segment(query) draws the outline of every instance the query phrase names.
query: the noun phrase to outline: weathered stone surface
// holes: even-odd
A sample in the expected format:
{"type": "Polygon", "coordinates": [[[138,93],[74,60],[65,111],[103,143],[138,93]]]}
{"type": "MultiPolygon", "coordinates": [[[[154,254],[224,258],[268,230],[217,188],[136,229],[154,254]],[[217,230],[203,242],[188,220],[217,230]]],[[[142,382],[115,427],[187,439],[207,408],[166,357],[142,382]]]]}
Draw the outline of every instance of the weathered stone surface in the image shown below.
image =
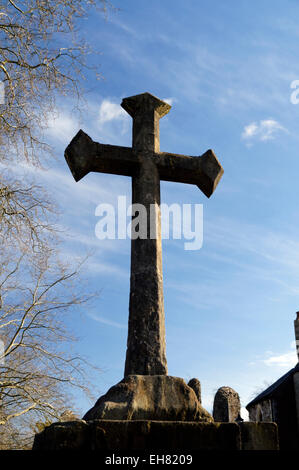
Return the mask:
{"type": "Polygon", "coordinates": [[[205,423],[177,422],[174,427],[169,421],[164,425],[160,426],[158,422],[151,422],[151,432],[149,445],[157,449],[170,449],[174,450],[178,449],[203,450],[238,450],[241,448],[240,435],[238,425],[231,423],[205,423]],[[161,446],[161,432],[163,436],[163,446],[161,446]]]}
{"type": "Polygon", "coordinates": [[[237,420],[239,420],[241,407],[240,404],[240,399],[238,393],[229,387],[221,387],[217,392],[214,399],[213,414],[214,420],[217,422],[234,422],[237,420]]]}
{"type": "Polygon", "coordinates": [[[262,423],[248,422],[244,422],[239,424],[241,432],[242,450],[279,450],[278,435],[278,431],[276,423],[262,423]]]}
{"type": "Polygon", "coordinates": [[[81,130],[77,134],[65,150],[65,157],[74,177],[77,182],[90,171],[95,171],[132,176],[132,202],[145,206],[147,213],[147,235],[145,239],[140,238],[132,239],[131,252],[131,278],[128,337],[125,370],[124,375],[136,374],[145,375],[167,375],[163,289],[162,258],[160,208],[160,180],[174,181],[197,185],[208,198],[212,195],[224,171],[211,149],[200,157],[193,157],[160,152],[159,131],[159,119],[170,111],[171,106],[148,93],[145,93],[123,99],[121,106],[133,117],[133,143],[132,148],[105,145],[95,142],[81,130]],[[154,208],[153,216],[156,236],[152,236],[150,220],[150,207],[154,208]]]}
{"type": "Polygon", "coordinates": [[[105,433],[106,444],[108,449],[133,450],[145,449],[158,450],[207,450],[241,450],[240,433],[238,425],[231,423],[208,423],[186,422],[152,421],[131,421],[114,422],[106,420],[92,421],[92,427],[103,429],[105,433]]]}
{"type": "MultiPolygon", "coordinates": [[[[298,432],[298,441],[299,439],[299,372],[296,372],[293,377],[294,385],[294,391],[296,407],[297,428],[298,432]]],[[[299,312],[296,312],[297,316],[295,321],[294,321],[296,348],[298,360],[299,362],[299,312]]],[[[299,448],[299,444],[298,442],[298,446],[299,448]]]]}
{"type": "Polygon", "coordinates": [[[175,377],[159,375],[157,376],[135,375],[126,376],[121,382],[111,388],[104,396],[100,397],[93,408],[87,412],[83,419],[87,421],[97,419],[122,420],[146,420],[189,421],[195,421],[212,422],[213,418],[199,403],[193,389],[186,385],[183,379],[175,377]]]}
{"type": "Polygon", "coordinates": [[[294,322],[295,336],[296,345],[296,349],[298,360],[299,362],[299,312],[296,312],[297,317],[296,318],[294,322]]]}
{"type": "Polygon", "coordinates": [[[235,423],[172,422],[164,421],[129,421],[93,420],[79,426],[78,422],[70,423],[56,423],[47,428],[41,433],[36,435],[33,450],[96,450],[117,451],[144,450],[174,451],[209,450],[278,450],[277,426],[272,423],[243,423],[239,425],[235,423]]]}
{"type": "Polygon", "coordinates": [[[133,117],[133,152],[138,155],[139,167],[137,174],[132,176],[132,204],[142,204],[146,209],[147,214],[146,225],[146,239],[132,237],[131,244],[131,270],[129,316],[126,360],[124,375],[135,374],[152,375],[167,374],[166,348],[165,337],[165,323],[163,289],[162,256],[160,205],[160,181],[159,172],[154,159],[154,152],[160,152],[159,131],[159,120],[172,108],[168,104],[147,93],[123,99],[121,106],[133,117]],[[155,238],[151,237],[152,224],[155,220],[155,238]],[[150,211],[151,207],[154,213],[150,211]]]}
{"type": "Polygon", "coordinates": [[[55,423],[45,428],[45,430],[40,433],[35,435],[35,437],[33,449],[44,450],[83,450],[89,448],[89,428],[86,422],[82,420],[77,420],[75,421],[55,423]]]}
{"type": "Polygon", "coordinates": [[[103,435],[104,432],[105,445],[108,450],[112,449],[125,450],[130,449],[134,450],[143,449],[147,449],[149,444],[151,432],[151,426],[152,422],[143,420],[127,421],[101,420],[88,421],[91,429],[91,438],[93,450],[102,449],[103,435]]]}
{"type": "Polygon", "coordinates": [[[200,381],[196,378],[192,378],[194,379],[189,380],[188,385],[190,387],[193,389],[196,395],[199,402],[200,404],[201,402],[201,386],[200,381]]]}
{"type": "Polygon", "coordinates": [[[134,374],[147,375],[167,375],[167,368],[165,334],[165,323],[163,289],[162,254],[160,206],[160,183],[158,171],[151,159],[144,159],[140,164],[140,170],[138,175],[132,178],[132,203],[137,205],[141,201],[146,209],[147,217],[147,234],[146,239],[138,238],[131,240],[131,267],[130,290],[129,317],[126,359],[124,375],[134,374]],[[156,238],[150,238],[150,230],[152,229],[151,218],[156,222],[156,238]]]}
{"type": "MultiPolygon", "coordinates": [[[[298,439],[299,437],[299,372],[296,372],[293,377],[294,387],[294,392],[296,407],[297,429],[298,429],[298,439]]],[[[299,441],[298,443],[298,448],[299,446],[299,441]]]]}
{"type": "Polygon", "coordinates": [[[271,422],[273,421],[272,410],[272,404],[270,399],[265,399],[251,407],[250,406],[249,413],[249,419],[250,421],[263,422],[271,422]]]}

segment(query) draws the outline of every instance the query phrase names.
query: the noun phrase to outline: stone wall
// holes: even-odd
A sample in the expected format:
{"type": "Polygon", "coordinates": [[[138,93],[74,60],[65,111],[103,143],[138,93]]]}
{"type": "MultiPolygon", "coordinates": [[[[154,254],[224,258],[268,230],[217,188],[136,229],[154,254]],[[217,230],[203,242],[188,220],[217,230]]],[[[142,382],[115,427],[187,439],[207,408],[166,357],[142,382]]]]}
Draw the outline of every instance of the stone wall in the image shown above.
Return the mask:
{"type": "Polygon", "coordinates": [[[250,408],[249,413],[249,419],[250,421],[261,422],[271,422],[275,421],[275,417],[273,416],[272,409],[272,405],[271,400],[263,400],[262,402],[258,403],[250,408]]]}
{"type": "MultiPolygon", "coordinates": [[[[295,399],[296,407],[296,413],[297,423],[297,427],[298,439],[299,437],[299,372],[298,372],[293,375],[294,386],[295,399]]],[[[298,442],[298,446],[299,448],[299,444],[298,442]]]]}
{"type": "Polygon", "coordinates": [[[297,372],[294,375],[290,374],[280,385],[273,390],[270,397],[263,399],[247,408],[249,412],[249,418],[251,421],[262,422],[271,421],[275,422],[278,426],[279,445],[281,450],[299,450],[299,434],[297,410],[297,377],[296,379],[297,372]]]}
{"type": "Polygon", "coordinates": [[[277,426],[273,423],[213,423],[191,422],[147,421],[125,421],[97,420],[86,422],[82,420],[73,422],[52,424],[43,431],[35,436],[33,450],[131,450],[140,450],[144,451],[155,450],[172,451],[185,450],[278,450],[277,426]]]}

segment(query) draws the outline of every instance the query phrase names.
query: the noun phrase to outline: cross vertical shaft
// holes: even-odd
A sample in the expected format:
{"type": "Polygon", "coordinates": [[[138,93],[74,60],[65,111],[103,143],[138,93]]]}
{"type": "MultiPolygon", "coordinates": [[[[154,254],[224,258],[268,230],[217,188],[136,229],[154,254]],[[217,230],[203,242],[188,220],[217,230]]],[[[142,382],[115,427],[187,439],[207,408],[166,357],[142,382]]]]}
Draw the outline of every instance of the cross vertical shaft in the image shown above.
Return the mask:
{"type": "Polygon", "coordinates": [[[165,321],[163,291],[162,254],[160,206],[160,176],[153,157],[155,152],[159,152],[159,119],[170,110],[170,106],[148,95],[137,95],[139,96],[123,100],[122,106],[133,118],[133,151],[140,162],[138,174],[132,177],[132,203],[137,204],[141,203],[145,206],[147,217],[146,223],[147,229],[147,239],[138,238],[131,241],[131,266],[129,318],[127,348],[125,368],[125,376],[130,374],[151,375],[167,375],[166,347],[165,338],[165,321]],[[151,238],[151,231],[155,220],[155,238],[151,238]]]}

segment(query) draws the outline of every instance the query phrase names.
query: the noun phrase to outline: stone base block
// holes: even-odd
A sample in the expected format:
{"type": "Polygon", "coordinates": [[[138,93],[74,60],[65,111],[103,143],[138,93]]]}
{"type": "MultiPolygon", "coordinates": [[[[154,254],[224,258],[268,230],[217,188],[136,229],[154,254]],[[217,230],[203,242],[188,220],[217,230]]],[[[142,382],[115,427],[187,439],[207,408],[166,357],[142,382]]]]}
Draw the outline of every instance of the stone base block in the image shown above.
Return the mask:
{"type": "Polygon", "coordinates": [[[276,423],[250,422],[243,422],[239,423],[241,435],[242,450],[278,450],[278,429],[276,423]],[[275,442],[277,443],[277,449],[272,447],[275,442]]]}
{"type": "Polygon", "coordinates": [[[72,422],[54,423],[35,436],[33,450],[67,450],[136,451],[171,451],[186,450],[190,451],[205,450],[278,450],[277,426],[273,423],[218,423],[159,421],[142,420],[128,421],[104,420],[93,420],[86,422],[82,420],[72,422]]]}
{"type": "Polygon", "coordinates": [[[201,405],[193,389],[187,385],[182,378],[163,375],[128,375],[120,382],[111,388],[104,396],[100,397],[92,409],[87,412],[83,419],[86,421],[97,419],[120,420],[145,420],[168,421],[190,421],[213,422],[213,418],[201,405]]]}

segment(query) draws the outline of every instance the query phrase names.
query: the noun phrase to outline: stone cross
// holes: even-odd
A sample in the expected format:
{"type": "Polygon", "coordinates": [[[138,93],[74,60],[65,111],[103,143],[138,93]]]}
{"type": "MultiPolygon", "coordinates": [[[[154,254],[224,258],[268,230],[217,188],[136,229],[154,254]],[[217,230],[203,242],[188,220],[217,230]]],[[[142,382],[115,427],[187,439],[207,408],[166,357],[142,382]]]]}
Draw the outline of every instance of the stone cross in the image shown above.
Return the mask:
{"type": "Polygon", "coordinates": [[[131,240],[131,270],[128,336],[125,369],[125,376],[132,374],[141,375],[167,375],[163,289],[160,205],[160,180],[196,184],[208,198],[213,193],[223,173],[223,169],[212,150],[209,150],[200,157],[187,156],[160,152],[159,139],[159,119],[169,112],[171,106],[165,102],[148,93],[145,93],[123,99],[121,105],[133,119],[133,143],[132,148],[101,144],[93,141],[87,134],[80,130],[65,150],[65,157],[75,180],[78,181],[91,171],[132,176],[132,203],[144,205],[147,211],[147,239],[138,238],[131,240]],[[156,238],[150,238],[150,222],[154,215],[149,212],[153,207],[156,226],[156,238]]]}

